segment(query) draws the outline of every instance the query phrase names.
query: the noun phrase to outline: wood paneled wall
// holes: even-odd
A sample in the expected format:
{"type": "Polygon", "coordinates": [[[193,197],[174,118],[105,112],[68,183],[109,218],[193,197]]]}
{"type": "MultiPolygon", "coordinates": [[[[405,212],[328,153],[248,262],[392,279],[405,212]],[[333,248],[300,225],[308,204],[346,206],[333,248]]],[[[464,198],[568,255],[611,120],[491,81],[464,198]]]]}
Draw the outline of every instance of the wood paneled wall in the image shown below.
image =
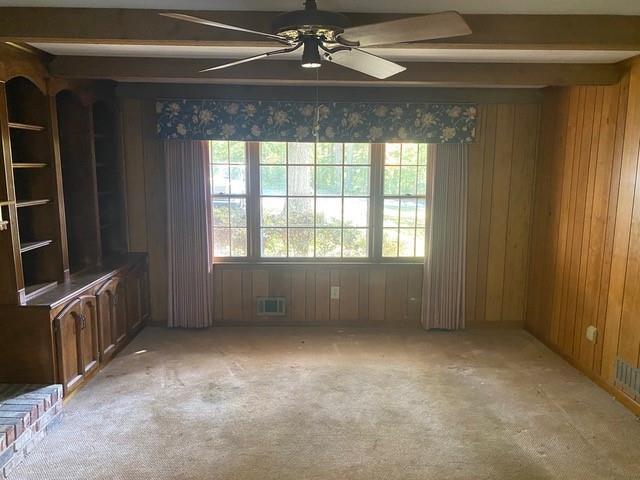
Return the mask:
{"type": "Polygon", "coordinates": [[[127,202],[129,249],[133,251],[148,252],[149,270],[149,284],[151,308],[151,319],[166,325],[168,304],[167,299],[168,286],[167,254],[166,191],[164,151],[156,133],[154,102],[150,101],[126,100],[121,102],[121,122],[123,134],[123,156],[125,164],[125,182],[127,202]]]}
{"type": "Polygon", "coordinates": [[[481,106],[477,142],[469,147],[469,172],[466,289],[466,305],[467,323],[471,325],[523,326],[526,299],[531,220],[539,119],[539,104],[494,104],[481,106]]]}
{"type": "Polygon", "coordinates": [[[417,327],[420,322],[422,279],[422,265],[272,265],[250,266],[225,264],[216,266],[214,277],[214,321],[221,323],[251,323],[320,325],[325,324],[385,325],[417,327]],[[256,315],[256,298],[261,296],[285,296],[288,300],[286,315],[281,317],[260,317],[256,315]],[[331,299],[330,291],[332,286],[340,286],[339,299],[331,299]]]}
{"type": "MultiPolygon", "coordinates": [[[[508,103],[480,104],[477,143],[470,146],[469,187],[469,221],[467,251],[467,324],[473,326],[519,326],[523,324],[524,315],[535,155],[536,150],[539,107],[530,94],[526,99],[508,103]]],[[[316,322],[328,321],[350,323],[368,320],[373,323],[415,324],[420,310],[420,295],[415,292],[417,273],[422,267],[413,265],[328,266],[324,265],[276,267],[220,265],[215,267],[216,320],[236,322],[240,319],[254,319],[255,307],[248,305],[254,291],[285,292],[291,294],[290,316],[287,321],[316,322]],[[327,302],[328,290],[324,288],[328,283],[341,286],[341,302],[327,302]]],[[[154,321],[165,324],[167,317],[166,205],[165,169],[161,143],[155,138],[155,108],[153,99],[122,98],[124,141],[123,148],[126,167],[128,226],[131,250],[148,251],[152,313],[154,321]]]]}
{"type": "Polygon", "coordinates": [[[635,366],[640,366],[640,218],[639,146],[640,142],[640,67],[636,64],[617,86],[549,88],[544,97],[535,202],[526,328],[598,381],[611,388],[614,382],[614,360],[619,356],[635,366]],[[596,343],[589,342],[584,335],[589,324],[598,327],[596,343]]]}

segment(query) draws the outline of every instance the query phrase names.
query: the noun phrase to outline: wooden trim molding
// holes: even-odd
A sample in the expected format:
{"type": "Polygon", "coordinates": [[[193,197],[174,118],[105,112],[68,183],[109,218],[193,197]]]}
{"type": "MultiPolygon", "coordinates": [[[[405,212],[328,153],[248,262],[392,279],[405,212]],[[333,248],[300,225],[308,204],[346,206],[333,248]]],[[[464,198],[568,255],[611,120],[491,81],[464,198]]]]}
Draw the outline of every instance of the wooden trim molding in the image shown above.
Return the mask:
{"type": "MultiPolygon", "coordinates": [[[[182,45],[228,45],[230,41],[238,45],[274,45],[253,38],[248,41],[246,35],[220,29],[214,29],[160,17],[160,10],[17,7],[0,8],[0,40],[28,42],[61,42],[182,45]]],[[[413,43],[402,48],[411,48],[435,45],[439,48],[575,49],[640,50],[640,17],[608,15],[520,15],[464,14],[465,19],[474,33],[467,36],[413,43]]],[[[189,11],[190,14],[262,31],[271,31],[271,21],[278,12],[236,11],[189,11]]],[[[365,13],[347,13],[354,26],[391,20],[408,16],[401,14],[365,13]]]]}
{"type": "MultiPolygon", "coordinates": [[[[273,68],[273,60],[259,61],[243,64],[233,68],[205,74],[197,73],[217,62],[204,59],[93,57],[58,56],[49,64],[52,75],[69,78],[110,79],[122,82],[131,81],[175,82],[242,85],[248,84],[295,85],[337,85],[372,86],[381,85],[380,81],[360,73],[329,64],[323,66],[319,81],[315,73],[303,70],[297,61],[277,60],[277,69],[273,68]]],[[[384,86],[433,86],[444,85],[452,87],[501,86],[537,87],[551,85],[607,85],[617,83],[623,74],[623,66],[616,64],[543,64],[412,62],[407,70],[384,82],[384,86]]]]}

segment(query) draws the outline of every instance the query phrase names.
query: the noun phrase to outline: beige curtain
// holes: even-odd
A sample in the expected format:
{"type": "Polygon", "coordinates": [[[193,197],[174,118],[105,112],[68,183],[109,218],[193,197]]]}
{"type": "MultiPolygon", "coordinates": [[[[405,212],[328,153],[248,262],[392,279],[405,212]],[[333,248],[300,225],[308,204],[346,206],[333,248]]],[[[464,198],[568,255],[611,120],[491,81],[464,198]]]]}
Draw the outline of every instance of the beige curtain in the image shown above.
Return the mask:
{"type": "Polygon", "coordinates": [[[197,141],[167,140],[165,146],[167,192],[169,301],[168,323],[169,327],[202,328],[211,326],[213,318],[210,282],[211,274],[209,197],[208,152],[206,143],[197,141]]]}
{"type": "Polygon", "coordinates": [[[465,325],[465,274],[468,166],[466,146],[457,144],[440,144],[431,146],[429,152],[429,175],[432,197],[429,202],[427,213],[430,217],[431,228],[427,235],[423,289],[422,316],[422,324],[425,329],[445,329],[450,330],[463,329],[465,325]]]}

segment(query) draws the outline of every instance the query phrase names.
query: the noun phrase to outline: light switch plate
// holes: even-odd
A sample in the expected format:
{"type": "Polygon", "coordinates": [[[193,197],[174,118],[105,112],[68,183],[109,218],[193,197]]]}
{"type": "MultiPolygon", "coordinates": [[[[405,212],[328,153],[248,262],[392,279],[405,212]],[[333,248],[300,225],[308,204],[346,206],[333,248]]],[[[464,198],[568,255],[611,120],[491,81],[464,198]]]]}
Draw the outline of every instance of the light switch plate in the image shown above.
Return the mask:
{"type": "Polygon", "coordinates": [[[586,339],[593,343],[596,343],[597,339],[597,335],[598,331],[596,327],[594,326],[588,326],[586,330],[586,339]]]}
{"type": "Polygon", "coordinates": [[[332,286],[331,289],[331,293],[330,295],[332,300],[336,300],[340,298],[340,287],[338,286],[332,286]]]}

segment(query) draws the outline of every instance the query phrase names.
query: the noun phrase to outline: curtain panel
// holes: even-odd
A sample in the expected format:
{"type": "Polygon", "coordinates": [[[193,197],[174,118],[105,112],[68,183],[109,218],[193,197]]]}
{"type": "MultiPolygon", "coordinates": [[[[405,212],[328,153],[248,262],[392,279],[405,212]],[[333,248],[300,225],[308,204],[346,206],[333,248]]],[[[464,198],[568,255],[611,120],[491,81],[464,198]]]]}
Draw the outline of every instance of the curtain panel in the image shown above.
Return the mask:
{"type": "Polygon", "coordinates": [[[211,285],[210,223],[208,185],[208,148],[205,142],[187,141],[166,141],[164,147],[166,162],[168,245],[168,260],[169,296],[168,327],[198,328],[211,327],[213,320],[211,285]]]}
{"type": "Polygon", "coordinates": [[[431,216],[431,227],[426,244],[423,290],[422,313],[422,324],[425,329],[443,329],[450,330],[463,329],[465,325],[465,276],[468,175],[468,154],[466,145],[432,145],[429,152],[430,166],[433,170],[430,175],[432,197],[427,214],[431,216]]]}
{"type": "Polygon", "coordinates": [[[302,102],[194,100],[190,99],[168,99],[156,101],[157,133],[161,139],[260,141],[384,143],[389,142],[452,143],[472,143],[475,138],[477,107],[471,104],[391,103],[361,103],[327,102],[319,104],[302,102]]]}

